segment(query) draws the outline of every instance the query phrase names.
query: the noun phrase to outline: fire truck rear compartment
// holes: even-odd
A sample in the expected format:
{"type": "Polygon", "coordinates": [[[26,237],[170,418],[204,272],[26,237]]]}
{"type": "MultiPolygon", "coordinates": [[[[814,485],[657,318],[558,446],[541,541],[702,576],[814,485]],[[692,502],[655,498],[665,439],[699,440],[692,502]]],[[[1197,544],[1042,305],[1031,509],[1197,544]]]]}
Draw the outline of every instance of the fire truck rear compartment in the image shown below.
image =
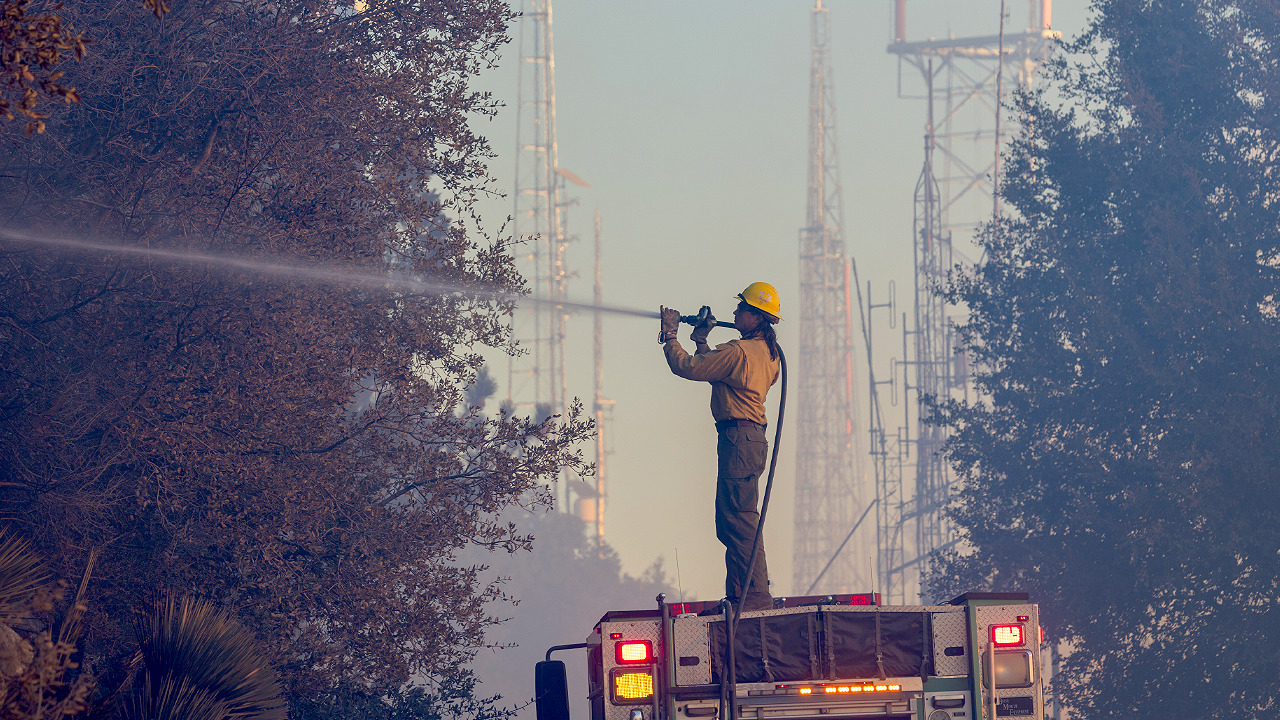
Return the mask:
{"type": "MultiPolygon", "coordinates": [[[[872,607],[831,606],[820,608],[791,608],[744,614],[737,625],[734,661],[738,683],[786,683],[856,679],[871,680],[889,677],[962,676],[968,673],[970,658],[963,609],[949,606],[910,606],[888,610],[872,607]]],[[[672,620],[672,651],[675,655],[674,686],[715,685],[721,682],[726,661],[726,623],[718,616],[705,617],[683,616],[672,620]]]]}
{"type": "Polygon", "coordinates": [[[1035,648],[1038,614],[1034,604],[1000,605],[974,607],[979,647],[972,647],[966,606],[805,606],[743,613],[735,631],[734,682],[727,683],[726,620],[722,615],[666,615],[654,612],[623,611],[606,614],[590,639],[592,720],[720,720],[726,691],[734,695],[732,720],[832,720],[864,718],[905,718],[933,720],[974,720],[979,716],[1043,718],[1035,648]],[[625,674],[641,680],[639,692],[624,693],[615,676],[625,674]],[[971,707],[968,701],[976,677],[985,707],[971,707]],[[990,658],[995,658],[994,694],[990,658]]]}

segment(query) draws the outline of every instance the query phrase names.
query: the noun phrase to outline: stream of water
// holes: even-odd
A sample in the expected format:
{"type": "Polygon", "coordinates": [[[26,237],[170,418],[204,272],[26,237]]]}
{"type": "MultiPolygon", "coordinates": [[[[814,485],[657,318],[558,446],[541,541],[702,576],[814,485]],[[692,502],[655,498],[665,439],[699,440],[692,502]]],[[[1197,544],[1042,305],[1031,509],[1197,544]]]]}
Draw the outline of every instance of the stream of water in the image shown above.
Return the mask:
{"type": "Polygon", "coordinates": [[[435,295],[462,295],[523,305],[540,305],[653,319],[660,317],[656,311],[517,294],[477,284],[461,284],[435,281],[423,278],[327,265],[307,265],[275,261],[268,258],[198,252],[175,249],[125,245],[103,241],[47,236],[10,230],[0,230],[0,237],[14,245],[26,244],[48,246],[84,254],[112,255],[142,259],[162,260],[185,264],[210,266],[225,269],[291,279],[360,287],[379,287],[435,295]]]}

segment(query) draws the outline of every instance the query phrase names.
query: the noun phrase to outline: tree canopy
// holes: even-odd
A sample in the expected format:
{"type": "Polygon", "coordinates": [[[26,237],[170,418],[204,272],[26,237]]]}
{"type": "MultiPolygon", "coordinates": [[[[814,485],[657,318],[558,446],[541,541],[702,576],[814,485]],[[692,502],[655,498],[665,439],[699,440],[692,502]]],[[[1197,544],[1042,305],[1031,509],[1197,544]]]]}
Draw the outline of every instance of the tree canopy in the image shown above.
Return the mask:
{"type": "Polygon", "coordinates": [[[67,103],[77,102],[79,98],[75,88],[59,82],[65,72],[56,68],[69,54],[81,59],[85,52],[86,40],[83,34],[66,25],[56,12],[29,12],[32,0],[4,0],[0,5],[0,113],[7,121],[22,117],[28,120],[25,127],[27,134],[45,131],[43,119],[49,116],[38,109],[41,99],[61,100],[67,103]]]}
{"type": "Polygon", "coordinates": [[[524,288],[505,242],[489,239],[474,216],[474,200],[488,188],[488,144],[470,125],[496,108],[469,84],[505,44],[510,11],[500,0],[235,2],[183,1],[160,17],[141,4],[78,0],[61,10],[63,19],[92,39],[91,51],[60,80],[79,89],[82,102],[50,108],[44,133],[30,138],[17,123],[0,125],[0,210],[0,506],[6,521],[37,544],[62,576],[77,577],[90,551],[100,550],[86,621],[85,668],[110,682],[133,643],[131,613],[162,594],[194,595],[224,606],[253,631],[293,694],[350,686],[375,693],[425,675],[468,689],[460,670],[491,621],[483,608],[499,592],[454,555],[468,543],[516,549],[529,539],[494,519],[504,506],[550,502],[542,484],[564,468],[590,473],[576,446],[591,425],[572,416],[542,420],[480,413],[463,399],[481,366],[480,349],[509,343],[508,304],[484,295],[418,293],[395,287],[267,276],[251,270],[254,262],[336,267],[516,293],[524,288]],[[48,243],[59,238],[234,259],[236,267],[127,252],[88,252],[48,243]]]}
{"type": "Polygon", "coordinates": [[[945,451],[965,482],[951,513],[968,546],[944,557],[931,588],[938,595],[973,587],[1028,590],[1041,604],[1047,637],[1070,650],[1055,688],[1079,718],[1270,717],[1280,702],[1280,495],[1275,491],[1280,455],[1280,207],[1277,191],[1280,168],[1280,18],[1273,3],[1250,0],[1095,0],[1088,29],[1051,62],[1048,85],[1018,101],[1024,131],[1009,153],[1001,193],[1013,213],[983,233],[984,262],[955,276],[946,293],[971,312],[961,334],[974,365],[978,402],[942,404],[936,416],[954,431],[945,451]]]}
{"type": "MultiPolygon", "coordinates": [[[[472,667],[486,692],[498,692],[509,706],[523,711],[518,717],[533,718],[533,669],[552,645],[581,642],[607,610],[656,608],[656,595],[666,592],[672,602],[676,600],[675,588],[659,558],[637,578],[623,572],[618,555],[607,543],[600,546],[588,538],[585,525],[579,518],[563,513],[531,513],[515,508],[504,516],[536,537],[532,552],[483,556],[474,551],[468,559],[491,566],[489,571],[503,578],[502,589],[511,603],[494,608],[506,621],[489,635],[491,648],[478,654],[472,667]]],[[[567,663],[571,697],[586,696],[587,663],[585,651],[566,651],[555,657],[567,663]]]]}

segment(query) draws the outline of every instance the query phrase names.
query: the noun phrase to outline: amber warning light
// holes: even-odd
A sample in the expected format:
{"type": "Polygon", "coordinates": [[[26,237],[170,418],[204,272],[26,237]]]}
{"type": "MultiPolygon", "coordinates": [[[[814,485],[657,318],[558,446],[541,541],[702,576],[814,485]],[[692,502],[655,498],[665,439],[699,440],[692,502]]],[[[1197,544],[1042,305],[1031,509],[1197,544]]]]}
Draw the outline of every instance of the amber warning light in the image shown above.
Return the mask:
{"type": "Polygon", "coordinates": [[[644,700],[653,696],[653,676],[647,672],[627,672],[614,674],[614,701],[625,703],[644,700]]]}
{"type": "Polygon", "coordinates": [[[616,646],[616,658],[618,663],[648,663],[652,658],[652,653],[651,644],[647,641],[629,641],[625,642],[619,642],[616,646]]]}
{"type": "Polygon", "coordinates": [[[896,691],[901,691],[901,686],[897,684],[879,684],[877,685],[847,685],[825,686],[823,689],[825,693],[830,694],[896,691]]]}
{"type": "Polygon", "coordinates": [[[1018,646],[1023,644],[1024,640],[1023,633],[1023,627],[1020,625],[993,625],[991,628],[991,639],[993,644],[998,647],[1018,646]]]}
{"type": "Polygon", "coordinates": [[[776,685],[774,690],[749,690],[749,696],[772,696],[790,695],[813,696],[820,694],[830,695],[858,693],[860,694],[882,692],[898,692],[902,690],[902,685],[895,683],[851,683],[847,684],[825,684],[816,686],[798,686],[794,687],[784,684],[776,685]]]}

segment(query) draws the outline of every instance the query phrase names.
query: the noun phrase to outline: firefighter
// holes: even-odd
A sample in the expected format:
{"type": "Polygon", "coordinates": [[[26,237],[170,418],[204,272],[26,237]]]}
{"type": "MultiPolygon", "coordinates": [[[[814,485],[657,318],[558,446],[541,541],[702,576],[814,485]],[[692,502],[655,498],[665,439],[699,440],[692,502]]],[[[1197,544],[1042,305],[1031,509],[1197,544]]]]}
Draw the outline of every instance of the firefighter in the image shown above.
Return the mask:
{"type": "Polygon", "coordinates": [[[717,537],[726,547],[726,597],[746,610],[773,608],[762,539],[749,584],[747,574],[758,523],[758,481],[765,468],[767,454],[765,400],[769,388],[775,384],[780,373],[779,352],[773,325],[780,321],[778,295],[773,285],[756,281],[736,296],[739,302],[734,312],[734,323],[742,337],[711,349],[706,342],[709,332],[717,324],[714,317],[707,316],[690,334],[696,350],[691,357],[676,339],[680,316],[677,310],[660,307],[661,327],[659,338],[671,371],[680,378],[711,383],[711,410],[718,434],[718,471],[715,509],[717,537]]]}

